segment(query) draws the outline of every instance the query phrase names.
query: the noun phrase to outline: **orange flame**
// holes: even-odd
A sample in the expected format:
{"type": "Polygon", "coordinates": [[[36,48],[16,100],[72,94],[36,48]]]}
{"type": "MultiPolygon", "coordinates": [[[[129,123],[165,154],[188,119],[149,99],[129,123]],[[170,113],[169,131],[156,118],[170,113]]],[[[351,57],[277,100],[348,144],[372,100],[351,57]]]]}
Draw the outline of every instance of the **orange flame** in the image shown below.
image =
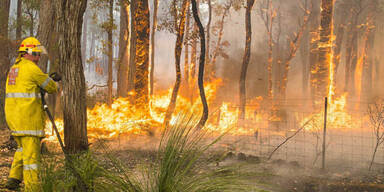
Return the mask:
{"type": "MultiPolygon", "coordinates": [[[[355,75],[355,92],[358,99],[360,98],[361,89],[362,75],[363,67],[363,63],[365,55],[365,53],[363,53],[358,60],[358,62],[356,66],[355,75]]],[[[360,107],[357,104],[356,108],[360,107]]]]}
{"type": "MultiPolygon", "coordinates": [[[[328,93],[328,100],[327,121],[327,125],[335,129],[346,128],[358,128],[356,123],[353,123],[351,115],[347,112],[346,107],[347,104],[346,99],[347,93],[344,93],[340,98],[334,98],[335,94],[335,66],[333,62],[334,61],[333,56],[334,58],[333,48],[328,56],[329,66],[328,71],[329,69],[328,93]]],[[[314,121],[308,124],[304,129],[312,131],[317,131],[323,126],[324,112],[319,112],[309,116],[305,118],[301,121],[301,125],[305,124],[309,121],[314,121]]],[[[332,47],[333,41],[337,38],[333,34],[329,42],[325,44],[319,44],[319,47],[332,47]]],[[[311,70],[311,73],[317,73],[318,68],[311,70]]],[[[314,41],[314,39],[311,40],[314,41]]],[[[319,101],[316,102],[319,103],[319,101]]]]}
{"type": "MultiPolygon", "coordinates": [[[[122,135],[144,135],[154,131],[162,126],[163,121],[170,99],[172,88],[171,88],[150,97],[150,109],[148,114],[131,104],[128,98],[117,98],[110,107],[105,104],[98,104],[92,109],[87,109],[87,127],[88,137],[91,143],[94,139],[101,138],[107,139],[116,138],[122,135]]],[[[253,133],[252,130],[229,130],[237,124],[237,108],[230,108],[230,103],[223,103],[220,107],[220,119],[216,122],[209,121],[205,128],[211,131],[221,133],[229,131],[234,134],[242,134],[253,133]]],[[[195,98],[194,103],[190,104],[190,98],[179,95],[177,99],[177,103],[175,111],[170,122],[172,123],[178,116],[178,112],[189,111],[195,114],[201,114],[202,108],[201,99],[195,98]]],[[[262,119],[261,115],[256,112],[259,107],[259,102],[264,98],[258,97],[249,101],[249,105],[246,109],[246,117],[258,121],[262,119]]],[[[209,104],[212,104],[215,98],[217,90],[222,83],[222,79],[217,79],[205,85],[206,96],[209,104]]],[[[60,133],[63,134],[63,119],[56,119],[55,122],[60,133]]],[[[45,141],[56,141],[56,135],[48,135],[45,141]]],[[[49,121],[46,126],[46,133],[51,133],[52,126],[49,121]]]]}

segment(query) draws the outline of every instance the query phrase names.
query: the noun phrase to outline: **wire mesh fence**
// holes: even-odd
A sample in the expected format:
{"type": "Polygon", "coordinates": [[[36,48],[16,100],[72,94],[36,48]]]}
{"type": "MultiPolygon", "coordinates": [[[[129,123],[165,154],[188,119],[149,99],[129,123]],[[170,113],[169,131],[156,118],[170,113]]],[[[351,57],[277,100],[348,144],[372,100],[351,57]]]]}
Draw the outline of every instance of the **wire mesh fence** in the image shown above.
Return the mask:
{"type": "MultiPolygon", "coordinates": [[[[272,161],[278,161],[280,160],[310,168],[322,168],[322,162],[323,142],[324,120],[324,111],[310,112],[307,108],[300,106],[296,106],[292,104],[280,107],[284,110],[283,118],[276,120],[267,117],[273,111],[264,111],[266,117],[261,120],[256,120],[251,118],[245,119],[241,126],[247,130],[252,130],[248,134],[242,135],[228,135],[223,141],[224,145],[229,149],[251,155],[268,158],[270,157],[272,161]]],[[[326,129],[325,146],[325,168],[328,170],[345,170],[368,169],[372,159],[377,140],[366,109],[367,103],[348,102],[352,109],[332,110],[327,112],[328,117],[326,129]]],[[[374,171],[382,171],[384,168],[384,145],[378,147],[372,169],[374,171]]]]}

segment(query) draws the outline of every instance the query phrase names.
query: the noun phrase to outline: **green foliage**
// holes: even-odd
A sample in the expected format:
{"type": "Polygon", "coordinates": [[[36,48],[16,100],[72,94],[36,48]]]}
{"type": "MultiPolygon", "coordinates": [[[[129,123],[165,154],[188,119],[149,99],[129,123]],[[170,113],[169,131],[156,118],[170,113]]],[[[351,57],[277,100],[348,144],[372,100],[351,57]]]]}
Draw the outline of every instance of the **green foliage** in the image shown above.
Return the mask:
{"type": "Polygon", "coordinates": [[[38,21],[38,16],[40,8],[40,0],[23,0],[22,3],[22,8],[20,20],[20,23],[17,22],[17,18],[16,17],[12,18],[10,18],[10,24],[9,28],[12,29],[16,29],[18,24],[19,25],[21,26],[21,31],[22,37],[29,36],[30,29],[32,28],[35,30],[37,29],[38,21]]]}
{"type": "MultiPolygon", "coordinates": [[[[80,176],[82,181],[85,183],[89,191],[110,191],[110,189],[115,189],[111,191],[118,191],[119,186],[112,182],[110,182],[114,180],[107,178],[111,178],[110,173],[99,164],[97,159],[95,155],[88,151],[82,154],[75,155],[71,156],[71,162],[80,176]]],[[[43,191],[47,192],[58,191],[72,191],[80,188],[78,185],[77,179],[68,167],[69,162],[63,159],[59,159],[56,157],[47,157],[43,159],[41,174],[42,187],[43,191]]]]}
{"type": "Polygon", "coordinates": [[[164,132],[161,144],[159,150],[160,166],[158,171],[154,170],[154,174],[157,178],[157,191],[234,191],[245,190],[244,186],[239,182],[239,178],[236,171],[230,168],[225,168],[214,170],[209,170],[207,164],[198,164],[198,161],[203,155],[205,151],[221,139],[221,136],[210,142],[206,142],[205,139],[207,132],[199,129],[195,126],[198,121],[197,119],[189,118],[190,119],[181,118],[174,126],[167,128],[164,132]]]}
{"type": "MultiPolygon", "coordinates": [[[[110,5],[110,0],[91,0],[89,3],[89,7],[93,13],[92,16],[93,21],[96,23],[98,23],[98,27],[99,27],[105,31],[111,30],[113,31],[117,29],[117,24],[116,26],[115,21],[112,16],[112,20],[109,19],[109,15],[106,18],[105,16],[105,21],[99,21],[100,17],[100,13],[104,12],[109,14],[109,12],[108,10],[110,5]]],[[[115,3],[114,6],[115,7],[116,7],[115,3]]]]}
{"type": "MultiPolygon", "coordinates": [[[[157,192],[166,192],[183,191],[187,192],[218,191],[247,191],[247,187],[240,182],[239,172],[234,168],[223,168],[210,170],[207,162],[199,164],[199,160],[207,149],[221,139],[221,136],[210,142],[206,141],[207,132],[196,128],[197,119],[180,117],[174,125],[166,128],[163,132],[159,146],[157,158],[155,163],[144,166],[141,171],[142,175],[140,180],[135,182],[141,185],[134,191],[157,192]]],[[[118,164],[121,169],[120,164],[118,164]]]]}
{"type": "Polygon", "coordinates": [[[181,13],[182,9],[183,0],[170,0],[172,1],[168,1],[162,2],[164,7],[162,8],[163,10],[163,15],[159,15],[158,18],[157,30],[160,31],[167,31],[173,34],[177,34],[178,23],[179,23],[181,18],[182,12],[181,13]]]}
{"type": "Polygon", "coordinates": [[[118,29],[117,28],[116,24],[113,23],[113,21],[108,21],[101,23],[100,26],[103,30],[107,31],[111,29],[114,30],[118,29]]]}
{"type": "MultiPolygon", "coordinates": [[[[239,167],[213,167],[206,161],[202,160],[205,153],[210,147],[220,140],[222,136],[218,137],[212,141],[206,141],[207,132],[196,128],[197,118],[178,118],[178,121],[173,125],[164,129],[160,142],[157,156],[153,162],[143,163],[134,170],[130,170],[127,164],[115,157],[104,141],[97,142],[94,147],[103,151],[101,156],[88,152],[72,157],[76,170],[80,173],[82,180],[87,184],[89,191],[116,191],[139,192],[210,192],[241,191],[251,191],[251,189],[242,183],[242,176],[239,167]]],[[[44,191],[70,191],[77,187],[76,179],[65,165],[65,161],[52,158],[45,158],[41,177],[44,191]]]]}

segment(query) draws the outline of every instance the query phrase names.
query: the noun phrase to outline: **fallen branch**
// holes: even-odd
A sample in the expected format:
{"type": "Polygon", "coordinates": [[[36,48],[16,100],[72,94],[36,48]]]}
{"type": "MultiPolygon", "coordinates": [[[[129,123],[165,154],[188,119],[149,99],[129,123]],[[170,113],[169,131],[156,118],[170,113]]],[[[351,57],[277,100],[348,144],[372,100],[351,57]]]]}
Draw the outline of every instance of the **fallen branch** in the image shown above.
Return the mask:
{"type": "MultiPolygon", "coordinates": [[[[87,88],[88,91],[96,87],[102,88],[103,87],[108,87],[108,85],[107,84],[103,85],[95,84],[91,86],[92,87],[87,88]]],[[[112,84],[116,82],[117,81],[112,81],[112,84]]]]}
{"type": "Polygon", "coordinates": [[[109,85],[100,85],[94,84],[96,85],[93,85],[89,88],[86,90],[90,90],[96,87],[106,87],[109,85]]]}
{"type": "Polygon", "coordinates": [[[272,151],[268,158],[268,160],[270,160],[273,154],[282,146],[292,138],[296,135],[303,129],[304,129],[307,124],[313,119],[313,117],[307,121],[306,122],[303,126],[302,124],[302,127],[297,130],[294,134],[289,137],[288,137],[272,151]]]}

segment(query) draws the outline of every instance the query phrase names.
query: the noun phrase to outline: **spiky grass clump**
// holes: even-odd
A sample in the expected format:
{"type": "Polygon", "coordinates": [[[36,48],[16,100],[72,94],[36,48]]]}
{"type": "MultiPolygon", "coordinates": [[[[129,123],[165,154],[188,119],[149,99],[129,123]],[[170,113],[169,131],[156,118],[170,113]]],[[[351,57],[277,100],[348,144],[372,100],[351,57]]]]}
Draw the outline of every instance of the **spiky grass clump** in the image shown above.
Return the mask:
{"type": "Polygon", "coordinates": [[[42,186],[42,191],[46,192],[61,191],[110,191],[112,188],[112,191],[117,191],[120,187],[113,182],[113,175],[100,164],[96,158],[96,156],[89,151],[76,155],[72,155],[70,161],[56,157],[50,156],[44,158],[42,164],[42,168],[40,173],[42,186]],[[80,177],[76,177],[72,170],[69,166],[73,167],[76,171],[80,177]],[[82,184],[86,186],[78,186],[82,184]],[[71,163],[73,165],[68,165],[71,163]]]}
{"type": "MultiPolygon", "coordinates": [[[[207,140],[208,133],[204,130],[196,128],[196,119],[181,117],[172,125],[164,129],[162,135],[158,150],[157,158],[152,162],[142,164],[139,168],[134,171],[130,170],[124,163],[113,156],[105,143],[99,145],[104,147],[103,160],[97,161],[92,153],[87,153],[83,156],[79,158],[74,158],[76,168],[90,191],[116,191],[139,192],[215,192],[252,191],[242,183],[241,174],[238,167],[216,168],[212,168],[209,163],[201,160],[207,150],[221,139],[222,135],[210,141],[207,140]]],[[[47,165],[42,173],[43,177],[44,191],[69,191],[76,185],[76,181],[72,174],[68,174],[65,168],[56,163],[47,165]],[[62,179],[64,175],[66,185],[62,185],[63,179],[57,180],[60,176],[62,179]]]]}
{"type": "Polygon", "coordinates": [[[222,137],[219,137],[208,143],[205,140],[207,132],[196,127],[196,119],[182,117],[173,125],[166,128],[163,132],[162,139],[159,147],[158,162],[157,167],[153,167],[150,170],[147,178],[149,182],[145,191],[159,192],[184,191],[188,192],[207,191],[233,191],[241,186],[235,176],[237,174],[232,170],[221,170],[207,171],[208,165],[198,165],[197,163],[207,149],[216,143],[222,137]]]}

